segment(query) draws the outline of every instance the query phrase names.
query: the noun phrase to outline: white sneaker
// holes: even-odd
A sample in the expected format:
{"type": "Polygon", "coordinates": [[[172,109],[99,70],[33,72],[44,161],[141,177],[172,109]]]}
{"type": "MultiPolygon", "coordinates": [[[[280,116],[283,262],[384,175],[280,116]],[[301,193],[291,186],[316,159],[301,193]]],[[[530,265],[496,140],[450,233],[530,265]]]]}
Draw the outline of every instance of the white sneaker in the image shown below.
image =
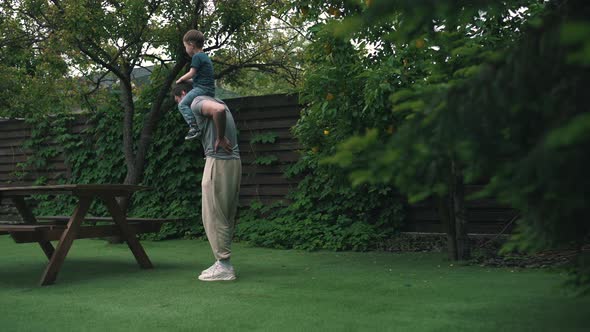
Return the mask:
{"type": "Polygon", "coordinates": [[[215,262],[215,263],[208,268],[202,271],[201,274],[202,275],[211,275],[212,273],[219,264],[222,264],[218,261],[215,262]]]}
{"type": "Polygon", "coordinates": [[[204,270],[198,278],[199,280],[204,281],[228,281],[236,279],[234,268],[229,264],[225,264],[218,261],[206,270],[204,270]]]}

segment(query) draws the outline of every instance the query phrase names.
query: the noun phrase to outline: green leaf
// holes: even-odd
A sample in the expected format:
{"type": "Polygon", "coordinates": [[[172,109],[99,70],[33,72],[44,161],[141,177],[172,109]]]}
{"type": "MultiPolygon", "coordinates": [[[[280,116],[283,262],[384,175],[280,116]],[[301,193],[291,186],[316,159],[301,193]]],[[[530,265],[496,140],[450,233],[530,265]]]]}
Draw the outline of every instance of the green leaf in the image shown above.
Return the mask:
{"type": "Polygon", "coordinates": [[[587,43],[590,37],[590,23],[585,21],[580,21],[576,22],[568,22],[563,24],[560,35],[562,43],[566,45],[573,45],[581,43],[587,43]]]}
{"type": "Polygon", "coordinates": [[[546,140],[547,146],[554,149],[558,148],[562,148],[590,140],[590,113],[584,113],[573,118],[565,125],[550,132],[546,140]]]}
{"type": "Polygon", "coordinates": [[[278,161],[279,160],[277,156],[273,155],[267,155],[265,156],[260,156],[256,158],[253,162],[253,164],[258,165],[270,165],[278,161]]]}
{"type": "Polygon", "coordinates": [[[275,142],[278,137],[279,136],[275,133],[271,132],[266,132],[268,133],[261,133],[256,135],[251,138],[250,143],[254,144],[257,143],[264,143],[262,144],[269,143],[275,143],[275,142]]]}

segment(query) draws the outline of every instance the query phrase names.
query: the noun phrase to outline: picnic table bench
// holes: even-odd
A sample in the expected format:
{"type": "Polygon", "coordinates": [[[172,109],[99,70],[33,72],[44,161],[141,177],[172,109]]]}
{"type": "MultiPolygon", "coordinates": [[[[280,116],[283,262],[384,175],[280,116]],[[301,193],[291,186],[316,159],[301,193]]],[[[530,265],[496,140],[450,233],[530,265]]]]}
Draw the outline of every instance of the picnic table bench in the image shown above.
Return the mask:
{"type": "Polygon", "coordinates": [[[137,238],[137,234],[152,232],[158,232],[165,222],[177,222],[183,219],[135,218],[129,218],[117,202],[116,197],[130,197],[135,191],[151,189],[145,186],[116,184],[71,184],[67,185],[39,186],[15,187],[0,187],[0,200],[10,199],[22,217],[24,223],[14,224],[0,223],[0,235],[9,234],[16,243],[30,243],[37,242],[49,260],[40,282],[41,285],[49,285],[54,283],[67,254],[75,239],[118,236],[126,242],[140,267],[146,269],[154,268],[151,261],[137,238]],[[78,198],[78,202],[71,216],[34,216],[31,209],[26,203],[25,198],[35,194],[62,195],[72,195],[78,198]],[[111,217],[99,217],[87,216],[88,209],[95,199],[103,201],[111,217]],[[58,241],[55,248],[50,241],[58,241]]]}

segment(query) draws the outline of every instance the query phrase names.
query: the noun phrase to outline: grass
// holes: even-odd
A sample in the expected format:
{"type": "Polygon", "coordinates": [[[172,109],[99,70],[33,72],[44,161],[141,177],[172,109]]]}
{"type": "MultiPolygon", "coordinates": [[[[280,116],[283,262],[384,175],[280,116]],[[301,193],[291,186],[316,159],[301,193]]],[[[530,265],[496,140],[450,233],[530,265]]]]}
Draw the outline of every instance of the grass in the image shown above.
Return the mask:
{"type": "Polygon", "coordinates": [[[198,272],[213,263],[207,242],[183,240],[143,243],[156,268],[152,270],[139,269],[126,245],[113,245],[101,240],[80,240],[75,242],[55,285],[41,288],[36,284],[47,262],[36,244],[15,244],[8,236],[1,236],[0,242],[0,328],[4,331],[326,331],[581,331],[590,329],[590,298],[573,297],[560,286],[565,276],[546,270],[521,270],[452,265],[439,253],[395,253],[309,252],[253,248],[243,244],[234,244],[234,262],[238,275],[236,282],[214,283],[199,282],[196,278],[198,272]]]}

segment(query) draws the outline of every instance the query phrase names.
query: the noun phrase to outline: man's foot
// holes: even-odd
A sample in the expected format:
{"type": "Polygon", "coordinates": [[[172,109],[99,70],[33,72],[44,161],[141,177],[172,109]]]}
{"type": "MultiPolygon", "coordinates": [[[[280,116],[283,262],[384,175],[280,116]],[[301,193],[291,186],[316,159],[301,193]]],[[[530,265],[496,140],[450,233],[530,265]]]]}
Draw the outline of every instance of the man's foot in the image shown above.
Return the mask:
{"type": "Polygon", "coordinates": [[[202,281],[229,281],[237,279],[235,273],[233,266],[228,263],[223,263],[217,260],[212,266],[202,272],[198,279],[202,281]]]}
{"type": "Polygon", "coordinates": [[[200,134],[199,130],[195,127],[190,127],[190,128],[186,136],[185,135],[185,140],[190,140],[196,138],[200,136],[200,134]]]}
{"type": "Polygon", "coordinates": [[[208,268],[202,271],[201,274],[202,275],[208,275],[212,274],[212,273],[217,267],[220,263],[221,262],[217,261],[215,263],[208,268]]]}

